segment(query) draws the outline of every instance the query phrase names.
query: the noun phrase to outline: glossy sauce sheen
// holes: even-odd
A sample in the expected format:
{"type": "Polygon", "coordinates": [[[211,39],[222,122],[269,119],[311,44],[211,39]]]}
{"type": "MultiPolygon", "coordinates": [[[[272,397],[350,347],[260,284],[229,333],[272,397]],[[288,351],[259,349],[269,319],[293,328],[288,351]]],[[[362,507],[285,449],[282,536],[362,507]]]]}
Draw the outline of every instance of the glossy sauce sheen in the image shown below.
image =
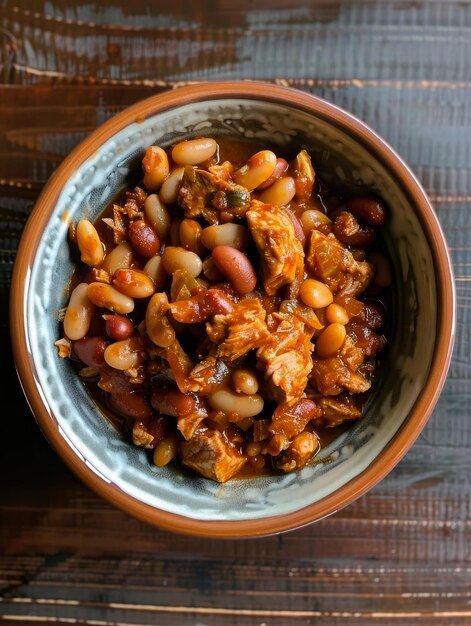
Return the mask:
{"type": "MultiPolygon", "coordinates": [[[[315,209],[324,213],[328,210],[335,210],[342,202],[342,198],[335,195],[316,176],[315,188],[308,201],[301,202],[294,199],[286,206],[299,218],[306,209],[315,209]]],[[[267,149],[267,145],[259,145],[246,141],[225,140],[218,140],[219,163],[229,161],[238,169],[257,151],[267,149]]],[[[91,394],[103,409],[104,415],[122,434],[125,438],[129,438],[129,421],[113,409],[108,402],[108,395],[98,387],[95,380],[88,380],[84,383],[91,394]]],[[[114,247],[111,229],[101,219],[112,216],[113,203],[124,203],[124,190],[110,204],[95,223],[95,226],[107,253],[114,247]]],[[[322,450],[342,433],[350,427],[350,423],[346,422],[339,426],[331,428],[316,428],[315,432],[319,438],[321,449],[319,460],[325,460],[322,450]]],[[[247,462],[235,478],[245,478],[272,473],[276,471],[268,463],[261,469],[247,462]]],[[[199,337],[204,333],[204,329],[196,325],[191,327],[187,333],[187,346],[184,338],[178,337],[184,349],[191,349],[195,334],[199,337]]],[[[72,287],[80,281],[90,282],[90,269],[78,264],[71,282],[72,287]]],[[[136,326],[145,316],[145,306],[136,299],[134,311],[127,316],[136,326]]],[[[104,335],[104,322],[100,316],[110,311],[96,309],[93,322],[98,330],[104,335]]],[[[269,418],[276,405],[272,402],[266,402],[263,411],[257,418],[269,418]]],[[[173,218],[183,216],[182,209],[176,205],[168,205],[173,218]]],[[[391,303],[387,301],[389,291],[381,292],[381,300],[385,310],[389,311],[391,303]]],[[[297,153],[282,154],[275,145],[273,149],[278,157],[286,158],[289,163],[297,153]]],[[[250,366],[255,370],[255,359],[250,354],[242,367],[250,366]]],[[[231,439],[229,430],[229,439],[234,446],[240,445],[240,451],[243,452],[243,442],[238,443],[238,438],[231,439]]],[[[388,312],[387,322],[382,329],[386,336],[391,322],[391,317],[388,312]]],[[[224,385],[230,380],[232,370],[236,368],[228,363],[228,374],[224,385]]],[[[364,398],[356,396],[360,407],[368,396],[368,392],[364,398]]],[[[74,366],[79,370],[83,365],[73,360],[74,366]]],[[[305,278],[311,277],[306,267],[305,278]]],[[[209,224],[202,222],[203,228],[209,224]]],[[[378,365],[380,359],[376,357],[378,365]]],[[[263,382],[261,390],[263,395],[263,382]]],[[[273,301],[278,299],[274,296],[273,301]]]]}

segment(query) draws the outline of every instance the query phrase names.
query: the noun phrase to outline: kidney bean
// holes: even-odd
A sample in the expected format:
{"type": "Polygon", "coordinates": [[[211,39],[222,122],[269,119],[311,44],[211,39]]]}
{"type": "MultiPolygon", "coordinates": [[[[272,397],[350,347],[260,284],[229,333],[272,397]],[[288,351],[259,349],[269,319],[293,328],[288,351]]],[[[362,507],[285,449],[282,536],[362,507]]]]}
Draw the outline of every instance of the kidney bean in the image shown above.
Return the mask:
{"type": "Polygon", "coordinates": [[[95,367],[103,365],[105,363],[104,358],[104,353],[108,343],[106,340],[100,337],[83,337],[83,338],[73,342],[72,347],[75,356],[87,366],[90,367],[95,367]]]}
{"type": "Polygon", "coordinates": [[[106,322],[105,331],[109,337],[117,341],[126,339],[132,336],[134,332],[134,327],[131,321],[126,316],[116,314],[114,315],[102,315],[106,322]]]}
{"type": "Polygon", "coordinates": [[[285,159],[281,158],[277,158],[274,172],[269,178],[257,187],[257,190],[263,191],[269,187],[277,180],[287,171],[288,167],[288,163],[285,159]]]}
{"type": "Polygon", "coordinates": [[[345,210],[364,221],[368,224],[374,226],[379,226],[383,224],[386,218],[386,210],[383,204],[373,197],[361,196],[349,200],[345,205],[345,210]]]}
{"type": "Polygon", "coordinates": [[[302,226],[297,216],[290,210],[286,208],[286,212],[289,218],[292,223],[295,233],[297,237],[300,241],[303,247],[306,241],[306,237],[302,226]]]}
{"type": "Polygon", "coordinates": [[[155,255],[160,248],[160,242],[158,236],[151,226],[147,224],[144,220],[136,220],[131,223],[129,227],[129,237],[132,247],[136,253],[145,258],[149,258],[155,255]]]}
{"type": "Polygon", "coordinates": [[[256,273],[249,259],[241,252],[229,246],[221,245],[213,249],[212,254],[213,261],[218,269],[226,278],[234,289],[241,294],[245,294],[249,293],[255,289],[257,281],[256,273]]]}
{"type": "Polygon", "coordinates": [[[190,394],[184,394],[176,388],[166,384],[162,384],[159,388],[152,389],[150,397],[150,401],[153,408],[161,414],[177,417],[184,417],[196,411],[196,398],[190,394]]]}
{"type": "Polygon", "coordinates": [[[374,240],[376,236],[376,232],[373,227],[360,224],[352,214],[344,211],[335,218],[333,225],[333,231],[338,240],[347,245],[358,246],[365,246],[371,244],[374,240]]]}
{"type": "Polygon", "coordinates": [[[389,261],[383,254],[379,253],[370,253],[367,258],[367,261],[373,264],[375,268],[375,272],[373,280],[375,286],[382,288],[391,286],[392,280],[392,273],[391,266],[389,261]]]}
{"type": "Polygon", "coordinates": [[[374,300],[368,300],[364,302],[364,306],[365,305],[361,314],[359,317],[367,323],[369,327],[375,330],[380,328],[384,324],[385,320],[385,311],[384,307],[381,302],[374,300]]]}
{"type": "Polygon", "coordinates": [[[127,417],[142,420],[150,418],[153,413],[152,409],[144,393],[137,391],[122,391],[120,392],[113,392],[108,395],[108,400],[110,407],[119,413],[127,417]]]}

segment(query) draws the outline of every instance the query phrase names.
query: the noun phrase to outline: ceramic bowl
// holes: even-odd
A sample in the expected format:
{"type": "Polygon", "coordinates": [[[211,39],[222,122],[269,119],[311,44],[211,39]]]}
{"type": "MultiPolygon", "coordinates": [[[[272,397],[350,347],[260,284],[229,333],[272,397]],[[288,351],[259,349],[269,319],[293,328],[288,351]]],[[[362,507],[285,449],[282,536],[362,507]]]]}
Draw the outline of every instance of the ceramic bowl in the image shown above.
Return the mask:
{"type": "Polygon", "coordinates": [[[386,143],[359,120],[331,104],[300,91],[254,82],[203,84],[182,88],[146,99],[110,119],[81,143],[65,160],[46,185],[24,231],[16,259],[11,294],[11,332],[17,370],[27,398],[38,423],[48,440],[75,473],[93,490],[132,515],[163,528],[194,535],[220,537],[248,537],[286,531],[316,521],[354,501],[389,473],[411,446],[428,420],[444,383],[452,349],[454,328],[454,296],[451,266],[442,232],[427,196],[408,167],[386,143]],[[153,143],[166,147],[178,139],[201,135],[242,137],[292,147],[307,147],[321,176],[335,185],[379,194],[392,209],[384,238],[394,265],[394,322],[387,357],[363,418],[324,449],[318,462],[294,474],[230,481],[223,486],[172,467],[161,469],[151,466],[145,452],[125,442],[104,417],[68,362],[59,358],[54,343],[60,336],[58,312],[66,303],[73,266],[67,242],[68,222],[86,215],[93,220],[139,168],[145,148],[153,143]]]}

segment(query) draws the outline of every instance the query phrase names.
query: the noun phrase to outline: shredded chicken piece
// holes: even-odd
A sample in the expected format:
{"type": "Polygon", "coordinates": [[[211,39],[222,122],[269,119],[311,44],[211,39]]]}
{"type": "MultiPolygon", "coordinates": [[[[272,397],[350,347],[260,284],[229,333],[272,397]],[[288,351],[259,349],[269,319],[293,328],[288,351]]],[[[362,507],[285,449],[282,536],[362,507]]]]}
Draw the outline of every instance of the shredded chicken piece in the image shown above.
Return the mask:
{"type": "Polygon", "coordinates": [[[197,430],[189,441],[184,442],[181,447],[181,460],[182,464],[196,471],[205,477],[223,483],[233,477],[243,466],[246,462],[246,458],[234,447],[225,438],[221,432],[207,428],[205,429],[197,430]]]}
{"type": "Polygon", "coordinates": [[[228,361],[234,361],[253,349],[259,348],[271,337],[265,322],[266,314],[265,310],[257,298],[246,298],[235,304],[233,310],[225,315],[215,315],[212,320],[206,323],[207,334],[211,341],[218,344],[217,356],[228,361]]]}
{"type": "Polygon", "coordinates": [[[310,156],[303,148],[292,163],[291,168],[293,172],[293,176],[295,181],[296,197],[300,199],[306,199],[312,191],[315,180],[315,172],[312,165],[310,156]]]}
{"type": "Polygon", "coordinates": [[[219,178],[227,182],[232,182],[232,176],[235,170],[235,169],[232,163],[228,161],[224,161],[221,165],[214,165],[207,168],[213,174],[219,178]]]}
{"type": "Polygon", "coordinates": [[[91,268],[90,273],[91,280],[95,282],[99,282],[107,284],[111,284],[111,276],[106,270],[97,268],[91,268]]]}
{"type": "Polygon", "coordinates": [[[205,395],[209,394],[215,385],[221,384],[224,379],[229,375],[229,370],[225,362],[214,356],[208,356],[197,364],[191,372],[189,377],[194,383],[198,385],[198,391],[205,395]]]}
{"type": "Polygon", "coordinates": [[[122,207],[114,203],[112,210],[113,216],[112,218],[103,218],[102,220],[105,224],[111,228],[113,232],[113,236],[114,244],[117,245],[125,241],[127,237],[127,226],[126,221],[123,214],[122,207]]]}
{"type": "Polygon", "coordinates": [[[321,411],[321,416],[315,419],[314,423],[316,427],[332,428],[338,426],[344,422],[358,419],[362,415],[362,411],[357,406],[351,396],[343,393],[341,396],[331,397],[324,397],[319,399],[318,404],[321,411]]]}
{"type": "Polygon", "coordinates": [[[246,215],[248,224],[255,242],[260,254],[260,261],[261,271],[265,292],[269,295],[274,295],[282,286],[291,284],[295,280],[298,284],[302,280],[304,253],[302,245],[297,237],[292,223],[285,210],[275,205],[265,204],[259,201],[252,200],[249,210],[246,215]]]}
{"type": "Polygon", "coordinates": [[[320,448],[320,444],[316,434],[306,431],[296,436],[293,441],[287,449],[275,463],[278,469],[287,472],[298,470],[305,466],[314,455],[320,448]]]}
{"type": "Polygon", "coordinates": [[[58,348],[58,356],[61,358],[69,358],[72,353],[72,343],[69,339],[64,337],[56,341],[54,345],[58,348]]]}
{"type": "Polygon", "coordinates": [[[232,221],[234,217],[243,217],[249,208],[250,194],[246,188],[229,182],[210,172],[186,166],[178,195],[178,202],[185,212],[185,217],[190,218],[202,217],[212,224],[216,224],[222,221],[227,222],[232,221]]]}
{"type": "Polygon", "coordinates": [[[312,366],[311,354],[314,347],[310,340],[312,336],[312,328],[307,329],[305,324],[294,315],[283,313],[275,313],[271,315],[273,321],[277,324],[276,329],[267,340],[257,351],[258,368],[265,373],[265,378],[269,381],[275,400],[283,402],[291,402],[303,396],[304,392],[312,366]]]}
{"type": "Polygon", "coordinates": [[[366,289],[373,276],[373,267],[369,263],[356,261],[350,252],[331,234],[327,236],[316,230],[312,230],[306,262],[311,271],[324,280],[333,293],[342,296],[355,297],[366,289]]]}

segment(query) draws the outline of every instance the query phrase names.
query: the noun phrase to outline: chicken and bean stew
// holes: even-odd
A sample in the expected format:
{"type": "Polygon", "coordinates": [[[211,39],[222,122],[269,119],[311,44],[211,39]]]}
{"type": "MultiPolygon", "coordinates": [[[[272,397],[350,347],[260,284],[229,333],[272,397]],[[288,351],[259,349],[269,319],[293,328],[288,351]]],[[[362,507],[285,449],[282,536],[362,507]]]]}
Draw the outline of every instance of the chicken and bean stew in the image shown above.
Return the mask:
{"type": "Polygon", "coordinates": [[[70,225],[70,237],[77,262],[69,299],[61,319],[63,335],[56,343],[61,357],[69,358],[81,377],[124,436],[135,445],[149,450],[149,457],[158,468],[174,462],[217,482],[248,476],[297,471],[313,460],[328,437],[360,417],[377,372],[380,352],[386,347],[386,300],[392,278],[390,265],[381,248],[380,230],[388,215],[383,201],[373,196],[339,197],[316,177],[315,167],[307,150],[281,156],[273,150],[247,142],[200,137],[179,142],[168,149],[151,145],[144,154],[139,185],[124,190],[94,223],[86,219],[70,225]]]}

